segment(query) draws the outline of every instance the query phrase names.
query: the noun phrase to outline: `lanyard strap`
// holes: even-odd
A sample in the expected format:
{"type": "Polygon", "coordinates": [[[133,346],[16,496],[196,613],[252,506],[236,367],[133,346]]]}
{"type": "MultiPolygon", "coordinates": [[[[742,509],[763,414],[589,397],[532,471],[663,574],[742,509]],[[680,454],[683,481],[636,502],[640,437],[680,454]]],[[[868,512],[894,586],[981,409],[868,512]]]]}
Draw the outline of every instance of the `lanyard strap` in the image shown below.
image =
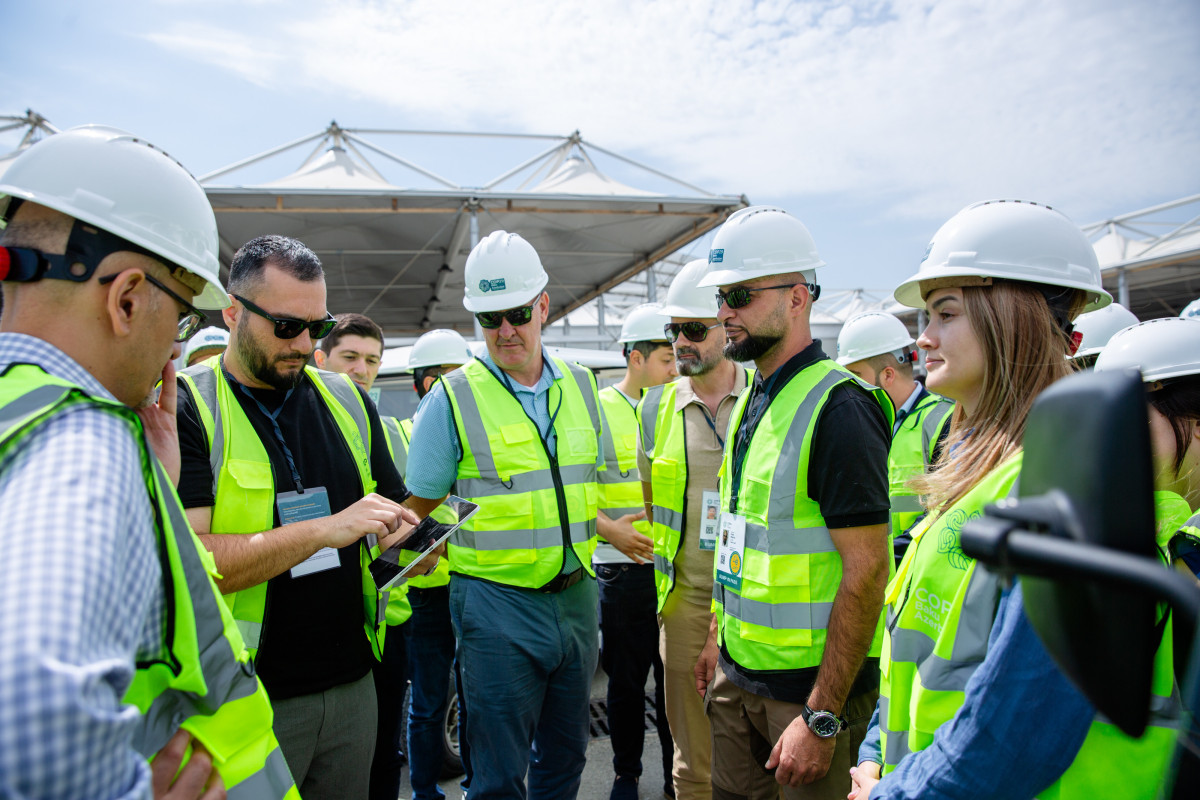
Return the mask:
{"type": "Polygon", "coordinates": [[[760,384],[761,388],[757,396],[752,396],[748,401],[734,441],[734,453],[733,474],[731,478],[731,493],[730,512],[736,512],[740,481],[744,459],[755,430],[771,401],[771,390],[784,368],[780,367],[767,379],[760,384]],[[751,418],[747,421],[745,413],[750,413],[751,418]]]}
{"type": "MultiPolygon", "coordinates": [[[[546,403],[546,409],[550,417],[548,430],[543,434],[535,421],[530,417],[530,421],[534,423],[544,441],[548,443],[554,432],[554,424],[560,411],[563,400],[563,389],[559,387],[559,394],[558,403],[554,411],[550,413],[549,402],[549,389],[555,386],[556,382],[552,380],[551,385],[547,390],[546,403]]],[[[506,372],[498,368],[503,382],[510,393],[524,409],[521,401],[506,372]]],[[[542,369],[548,369],[548,365],[544,361],[542,369]]],[[[527,417],[531,416],[527,413],[527,417]]],[[[555,454],[557,449],[555,446],[555,454]]]]}
{"type": "Polygon", "coordinates": [[[723,450],[725,445],[724,439],[718,431],[714,421],[710,417],[706,406],[702,402],[701,404],[702,416],[712,431],[718,442],[721,449],[723,450]]]}
{"type": "Polygon", "coordinates": [[[271,422],[275,436],[289,467],[296,491],[302,495],[305,491],[292,453],[285,440],[277,419],[292,394],[292,389],[287,390],[283,400],[274,412],[269,411],[263,403],[250,392],[249,388],[234,379],[224,368],[222,363],[222,370],[229,381],[237,386],[258,408],[271,422]]]}

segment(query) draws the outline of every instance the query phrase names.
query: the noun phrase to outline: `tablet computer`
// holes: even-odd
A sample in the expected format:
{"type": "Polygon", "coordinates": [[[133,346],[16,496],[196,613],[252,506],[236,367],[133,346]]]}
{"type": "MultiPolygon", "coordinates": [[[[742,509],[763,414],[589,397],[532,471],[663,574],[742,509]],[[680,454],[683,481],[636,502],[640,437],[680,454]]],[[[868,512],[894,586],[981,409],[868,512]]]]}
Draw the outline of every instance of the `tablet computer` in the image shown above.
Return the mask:
{"type": "Polygon", "coordinates": [[[378,590],[383,592],[404,581],[417,564],[443,543],[468,519],[476,513],[478,506],[457,496],[449,495],[435,511],[420,521],[411,534],[401,542],[392,545],[371,562],[369,568],[378,590]]]}

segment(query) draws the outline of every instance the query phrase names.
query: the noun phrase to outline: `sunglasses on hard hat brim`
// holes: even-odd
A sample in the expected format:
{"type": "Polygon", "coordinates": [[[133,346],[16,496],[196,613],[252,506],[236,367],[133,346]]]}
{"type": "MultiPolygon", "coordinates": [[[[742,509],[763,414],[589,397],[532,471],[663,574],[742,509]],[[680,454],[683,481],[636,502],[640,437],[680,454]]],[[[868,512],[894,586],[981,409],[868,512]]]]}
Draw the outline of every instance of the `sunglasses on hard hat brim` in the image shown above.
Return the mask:
{"type": "Polygon", "coordinates": [[[719,322],[713,325],[706,325],[702,322],[696,321],[691,321],[680,323],[668,323],[664,325],[664,332],[668,341],[673,345],[681,334],[689,341],[695,343],[703,342],[707,337],[709,331],[722,325],[719,322]]]}
{"type": "Polygon", "coordinates": [[[276,338],[284,340],[295,339],[307,328],[311,338],[315,341],[322,339],[329,334],[338,321],[328,314],[325,319],[312,321],[282,317],[275,317],[248,300],[234,293],[233,297],[249,311],[270,321],[274,324],[274,334],[276,338]]]}
{"type": "Polygon", "coordinates": [[[718,290],[716,294],[718,309],[727,304],[730,309],[738,309],[749,305],[753,299],[753,293],[770,290],[789,289],[799,285],[805,286],[811,294],[813,303],[820,297],[820,287],[814,283],[800,282],[798,283],[776,285],[752,288],[744,287],[736,287],[726,292],[718,290]]]}
{"type": "Polygon", "coordinates": [[[479,312],[474,315],[482,328],[491,330],[500,328],[505,319],[515,328],[528,323],[533,319],[533,308],[537,301],[527,306],[500,311],[479,312]]]}

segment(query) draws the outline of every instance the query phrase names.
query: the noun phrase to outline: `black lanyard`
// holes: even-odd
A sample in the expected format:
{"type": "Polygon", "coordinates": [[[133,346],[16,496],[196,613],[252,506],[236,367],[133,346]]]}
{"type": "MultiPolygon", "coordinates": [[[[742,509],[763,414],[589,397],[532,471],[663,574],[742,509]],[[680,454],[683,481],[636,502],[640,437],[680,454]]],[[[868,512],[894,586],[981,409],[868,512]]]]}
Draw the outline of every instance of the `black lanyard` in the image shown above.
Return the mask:
{"type": "Polygon", "coordinates": [[[297,492],[303,494],[304,490],[299,473],[292,454],[284,438],[277,419],[294,390],[288,389],[283,400],[274,412],[269,411],[263,403],[251,393],[248,387],[235,380],[225,368],[222,361],[222,371],[227,379],[241,390],[245,396],[253,401],[261,412],[271,421],[277,441],[288,464],[297,492]]]}

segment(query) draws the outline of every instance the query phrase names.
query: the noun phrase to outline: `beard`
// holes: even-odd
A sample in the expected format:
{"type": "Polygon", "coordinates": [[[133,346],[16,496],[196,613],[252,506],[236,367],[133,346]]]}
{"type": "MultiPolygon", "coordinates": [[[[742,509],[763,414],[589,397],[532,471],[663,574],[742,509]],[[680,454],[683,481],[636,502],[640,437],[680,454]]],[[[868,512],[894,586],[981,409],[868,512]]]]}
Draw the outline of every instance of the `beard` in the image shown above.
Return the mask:
{"type": "Polygon", "coordinates": [[[279,391],[285,391],[295,388],[301,381],[303,374],[303,363],[292,371],[285,371],[280,368],[280,363],[291,357],[312,355],[301,352],[294,352],[283,355],[273,355],[266,352],[253,337],[238,335],[236,343],[237,356],[243,367],[253,378],[279,391]]]}
{"type": "Polygon", "coordinates": [[[725,357],[736,362],[755,361],[769,351],[782,340],[783,335],[751,335],[747,330],[745,338],[740,341],[729,340],[726,344],[723,351],[725,357]]]}
{"type": "Polygon", "coordinates": [[[702,376],[710,372],[725,358],[719,350],[711,354],[707,358],[698,351],[691,348],[680,348],[677,355],[685,354],[694,356],[696,360],[683,360],[677,357],[675,363],[677,373],[681,376],[688,377],[702,376]]]}

